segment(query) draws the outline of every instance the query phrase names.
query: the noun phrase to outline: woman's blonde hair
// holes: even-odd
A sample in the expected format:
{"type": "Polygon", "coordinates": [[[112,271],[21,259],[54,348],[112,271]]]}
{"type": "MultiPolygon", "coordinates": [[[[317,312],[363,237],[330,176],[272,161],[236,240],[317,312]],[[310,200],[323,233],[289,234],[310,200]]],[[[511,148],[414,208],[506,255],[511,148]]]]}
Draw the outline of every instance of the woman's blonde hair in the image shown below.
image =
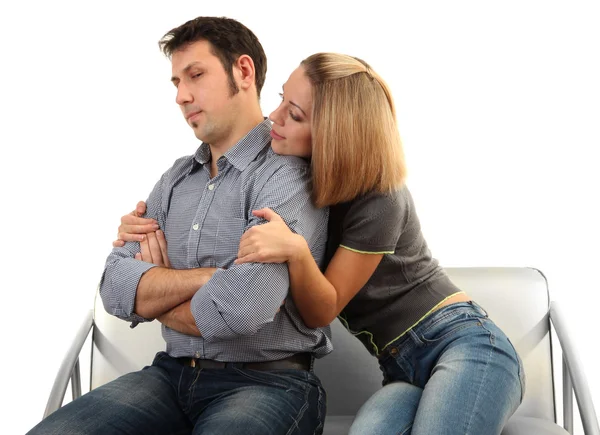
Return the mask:
{"type": "Polygon", "coordinates": [[[406,173],[404,155],[397,126],[395,108],[390,90],[384,81],[366,62],[354,57],[333,53],[317,53],[305,59],[301,64],[312,86],[313,107],[312,112],[312,174],[314,203],[320,207],[348,201],[369,191],[388,192],[398,188],[404,183],[406,173]]]}

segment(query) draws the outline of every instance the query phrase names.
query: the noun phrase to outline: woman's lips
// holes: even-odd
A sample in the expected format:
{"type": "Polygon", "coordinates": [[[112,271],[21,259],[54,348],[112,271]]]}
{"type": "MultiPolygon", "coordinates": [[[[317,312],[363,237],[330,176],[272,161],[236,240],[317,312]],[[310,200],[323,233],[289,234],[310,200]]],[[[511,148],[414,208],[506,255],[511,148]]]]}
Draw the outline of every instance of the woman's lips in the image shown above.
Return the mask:
{"type": "Polygon", "coordinates": [[[282,136],[281,136],[278,134],[273,130],[271,130],[270,134],[272,138],[276,140],[279,140],[286,139],[282,136]]]}

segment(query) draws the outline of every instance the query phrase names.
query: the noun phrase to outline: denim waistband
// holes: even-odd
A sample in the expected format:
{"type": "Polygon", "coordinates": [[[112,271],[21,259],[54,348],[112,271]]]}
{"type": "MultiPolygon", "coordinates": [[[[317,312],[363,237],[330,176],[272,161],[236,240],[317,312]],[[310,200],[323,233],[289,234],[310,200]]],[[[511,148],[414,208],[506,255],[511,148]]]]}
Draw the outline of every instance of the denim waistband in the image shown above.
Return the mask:
{"type": "Polygon", "coordinates": [[[404,342],[410,338],[410,332],[427,326],[451,315],[457,315],[462,312],[476,312],[479,316],[488,317],[487,312],[478,304],[474,301],[470,301],[453,303],[442,307],[434,311],[421,320],[421,321],[408,330],[400,337],[396,340],[392,342],[378,355],[378,359],[381,359],[389,354],[389,349],[397,347],[401,347],[404,342]]]}

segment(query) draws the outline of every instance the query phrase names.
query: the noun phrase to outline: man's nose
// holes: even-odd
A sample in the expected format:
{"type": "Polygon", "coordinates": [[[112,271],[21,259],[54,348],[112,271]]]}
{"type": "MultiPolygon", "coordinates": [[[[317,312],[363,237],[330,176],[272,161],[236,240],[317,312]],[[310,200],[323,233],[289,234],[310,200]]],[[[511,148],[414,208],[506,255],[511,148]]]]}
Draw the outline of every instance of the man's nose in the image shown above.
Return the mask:
{"type": "Polygon", "coordinates": [[[193,97],[191,93],[187,87],[182,83],[180,83],[177,88],[176,101],[177,104],[181,106],[193,102],[193,97]]]}

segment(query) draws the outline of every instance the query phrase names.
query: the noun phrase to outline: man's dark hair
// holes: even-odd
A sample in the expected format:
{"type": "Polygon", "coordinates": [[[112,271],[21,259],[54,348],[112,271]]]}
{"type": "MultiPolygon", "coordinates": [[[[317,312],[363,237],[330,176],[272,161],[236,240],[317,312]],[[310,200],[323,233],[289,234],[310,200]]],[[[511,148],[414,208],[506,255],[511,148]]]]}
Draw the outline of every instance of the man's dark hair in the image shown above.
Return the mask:
{"type": "Polygon", "coordinates": [[[232,94],[236,94],[239,90],[233,78],[233,65],[241,55],[247,55],[252,58],[255,68],[255,81],[258,98],[264,84],[267,68],[267,60],[262,46],[258,39],[252,31],[238,21],[224,17],[198,17],[171,30],[164,35],[159,42],[160,49],[169,58],[177,51],[185,48],[192,43],[204,40],[210,43],[211,51],[221,62],[228,76],[232,94]]]}

